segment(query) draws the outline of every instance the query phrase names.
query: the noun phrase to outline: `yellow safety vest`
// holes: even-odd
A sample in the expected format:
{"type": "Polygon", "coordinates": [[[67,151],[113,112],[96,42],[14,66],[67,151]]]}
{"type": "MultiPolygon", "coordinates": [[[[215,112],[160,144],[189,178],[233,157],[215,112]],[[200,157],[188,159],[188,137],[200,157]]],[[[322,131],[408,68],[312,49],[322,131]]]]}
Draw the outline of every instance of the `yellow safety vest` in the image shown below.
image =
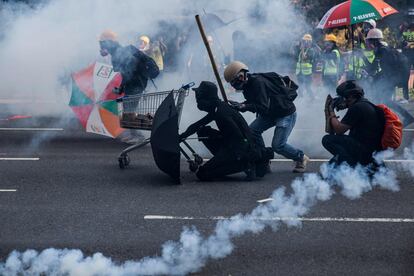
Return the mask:
{"type": "Polygon", "coordinates": [[[340,59],[340,54],[339,50],[335,49],[331,52],[334,52],[336,56],[336,60],[332,59],[324,60],[324,66],[323,75],[338,75],[340,59]]]}
{"type": "Polygon", "coordinates": [[[404,32],[403,33],[403,37],[404,41],[408,43],[410,49],[414,49],[414,32],[410,31],[406,31],[404,32]]]}
{"type": "Polygon", "coordinates": [[[301,74],[306,76],[312,74],[312,70],[313,66],[311,60],[307,57],[307,53],[309,49],[305,49],[305,50],[302,49],[299,54],[298,61],[296,65],[296,75],[297,75],[301,74]]]}
{"type": "Polygon", "coordinates": [[[348,72],[352,72],[354,71],[353,66],[355,63],[355,75],[356,79],[360,79],[362,78],[362,74],[361,72],[362,70],[366,65],[364,61],[361,57],[353,56],[354,62],[352,62],[352,58],[350,59],[347,70],[348,72]]]}

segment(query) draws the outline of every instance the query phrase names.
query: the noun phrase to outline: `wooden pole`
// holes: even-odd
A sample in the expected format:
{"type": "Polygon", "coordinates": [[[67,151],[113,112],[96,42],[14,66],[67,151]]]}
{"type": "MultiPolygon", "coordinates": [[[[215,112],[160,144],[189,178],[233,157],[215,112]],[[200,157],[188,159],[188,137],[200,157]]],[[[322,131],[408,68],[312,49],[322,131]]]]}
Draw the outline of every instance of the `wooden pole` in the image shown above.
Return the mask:
{"type": "Polygon", "coordinates": [[[224,101],[228,103],[228,100],[225,92],[224,87],[219,74],[211,49],[210,45],[208,42],[207,37],[204,31],[204,27],[203,26],[199,15],[196,15],[195,17],[199,30],[208,53],[209,57],[213,70],[215,76],[221,93],[224,101]]]}

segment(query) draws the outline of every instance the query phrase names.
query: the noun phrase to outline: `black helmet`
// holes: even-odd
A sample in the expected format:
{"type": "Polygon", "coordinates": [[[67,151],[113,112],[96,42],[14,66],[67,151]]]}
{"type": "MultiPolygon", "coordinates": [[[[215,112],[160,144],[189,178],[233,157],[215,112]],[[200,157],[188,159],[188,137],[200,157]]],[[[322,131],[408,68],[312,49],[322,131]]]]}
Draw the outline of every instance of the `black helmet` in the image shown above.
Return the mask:
{"type": "Polygon", "coordinates": [[[347,98],[351,96],[355,96],[360,98],[364,96],[364,92],[363,88],[358,85],[355,80],[348,80],[339,85],[336,89],[336,93],[340,96],[347,98]]]}

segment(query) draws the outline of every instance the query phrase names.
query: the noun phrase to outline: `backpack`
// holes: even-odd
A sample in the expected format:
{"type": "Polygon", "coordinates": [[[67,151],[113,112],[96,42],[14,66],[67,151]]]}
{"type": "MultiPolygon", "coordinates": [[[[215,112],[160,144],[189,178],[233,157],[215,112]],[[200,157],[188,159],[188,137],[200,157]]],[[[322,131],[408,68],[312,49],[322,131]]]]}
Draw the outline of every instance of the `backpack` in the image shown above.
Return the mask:
{"type": "Polygon", "coordinates": [[[145,54],[143,54],[141,58],[141,62],[142,62],[144,68],[143,72],[146,77],[150,79],[154,79],[159,75],[160,71],[158,66],[154,60],[152,58],[145,54]]]}
{"type": "Polygon", "coordinates": [[[381,141],[381,145],[383,150],[385,150],[389,148],[396,149],[401,146],[402,140],[402,133],[403,127],[402,123],[397,114],[393,112],[390,108],[383,104],[375,106],[383,111],[385,122],[384,129],[381,141]]]}
{"type": "Polygon", "coordinates": [[[158,66],[154,60],[152,58],[136,48],[135,46],[129,45],[131,46],[127,46],[131,52],[138,61],[138,65],[137,69],[142,75],[148,79],[154,79],[159,75],[160,71],[158,66]]]}
{"type": "Polygon", "coordinates": [[[273,72],[259,74],[272,83],[272,89],[267,89],[270,103],[269,106],[269,115],[277,117],[281,117],[286,116],[292,114],[296,110],[294,102],[298,95],[297,91],[298,85],[294,82],[287,76],[282,77],[282,76],[274,72],[273,72]]]}

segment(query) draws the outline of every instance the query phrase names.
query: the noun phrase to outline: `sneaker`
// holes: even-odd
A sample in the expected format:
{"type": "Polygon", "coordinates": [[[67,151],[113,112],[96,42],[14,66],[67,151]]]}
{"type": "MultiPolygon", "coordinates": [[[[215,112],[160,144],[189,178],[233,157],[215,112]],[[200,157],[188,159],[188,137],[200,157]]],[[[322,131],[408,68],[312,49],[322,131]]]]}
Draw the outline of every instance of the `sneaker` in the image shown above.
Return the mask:
{"type": "Polygon", "coordinates": [[[295,168],[293,170],[294,173],[304,173],[306,170],[307,164],[310,160],[308,156],[304,155],[302,160],[301,161],[297,161],[296,164],[295,168]]]}

